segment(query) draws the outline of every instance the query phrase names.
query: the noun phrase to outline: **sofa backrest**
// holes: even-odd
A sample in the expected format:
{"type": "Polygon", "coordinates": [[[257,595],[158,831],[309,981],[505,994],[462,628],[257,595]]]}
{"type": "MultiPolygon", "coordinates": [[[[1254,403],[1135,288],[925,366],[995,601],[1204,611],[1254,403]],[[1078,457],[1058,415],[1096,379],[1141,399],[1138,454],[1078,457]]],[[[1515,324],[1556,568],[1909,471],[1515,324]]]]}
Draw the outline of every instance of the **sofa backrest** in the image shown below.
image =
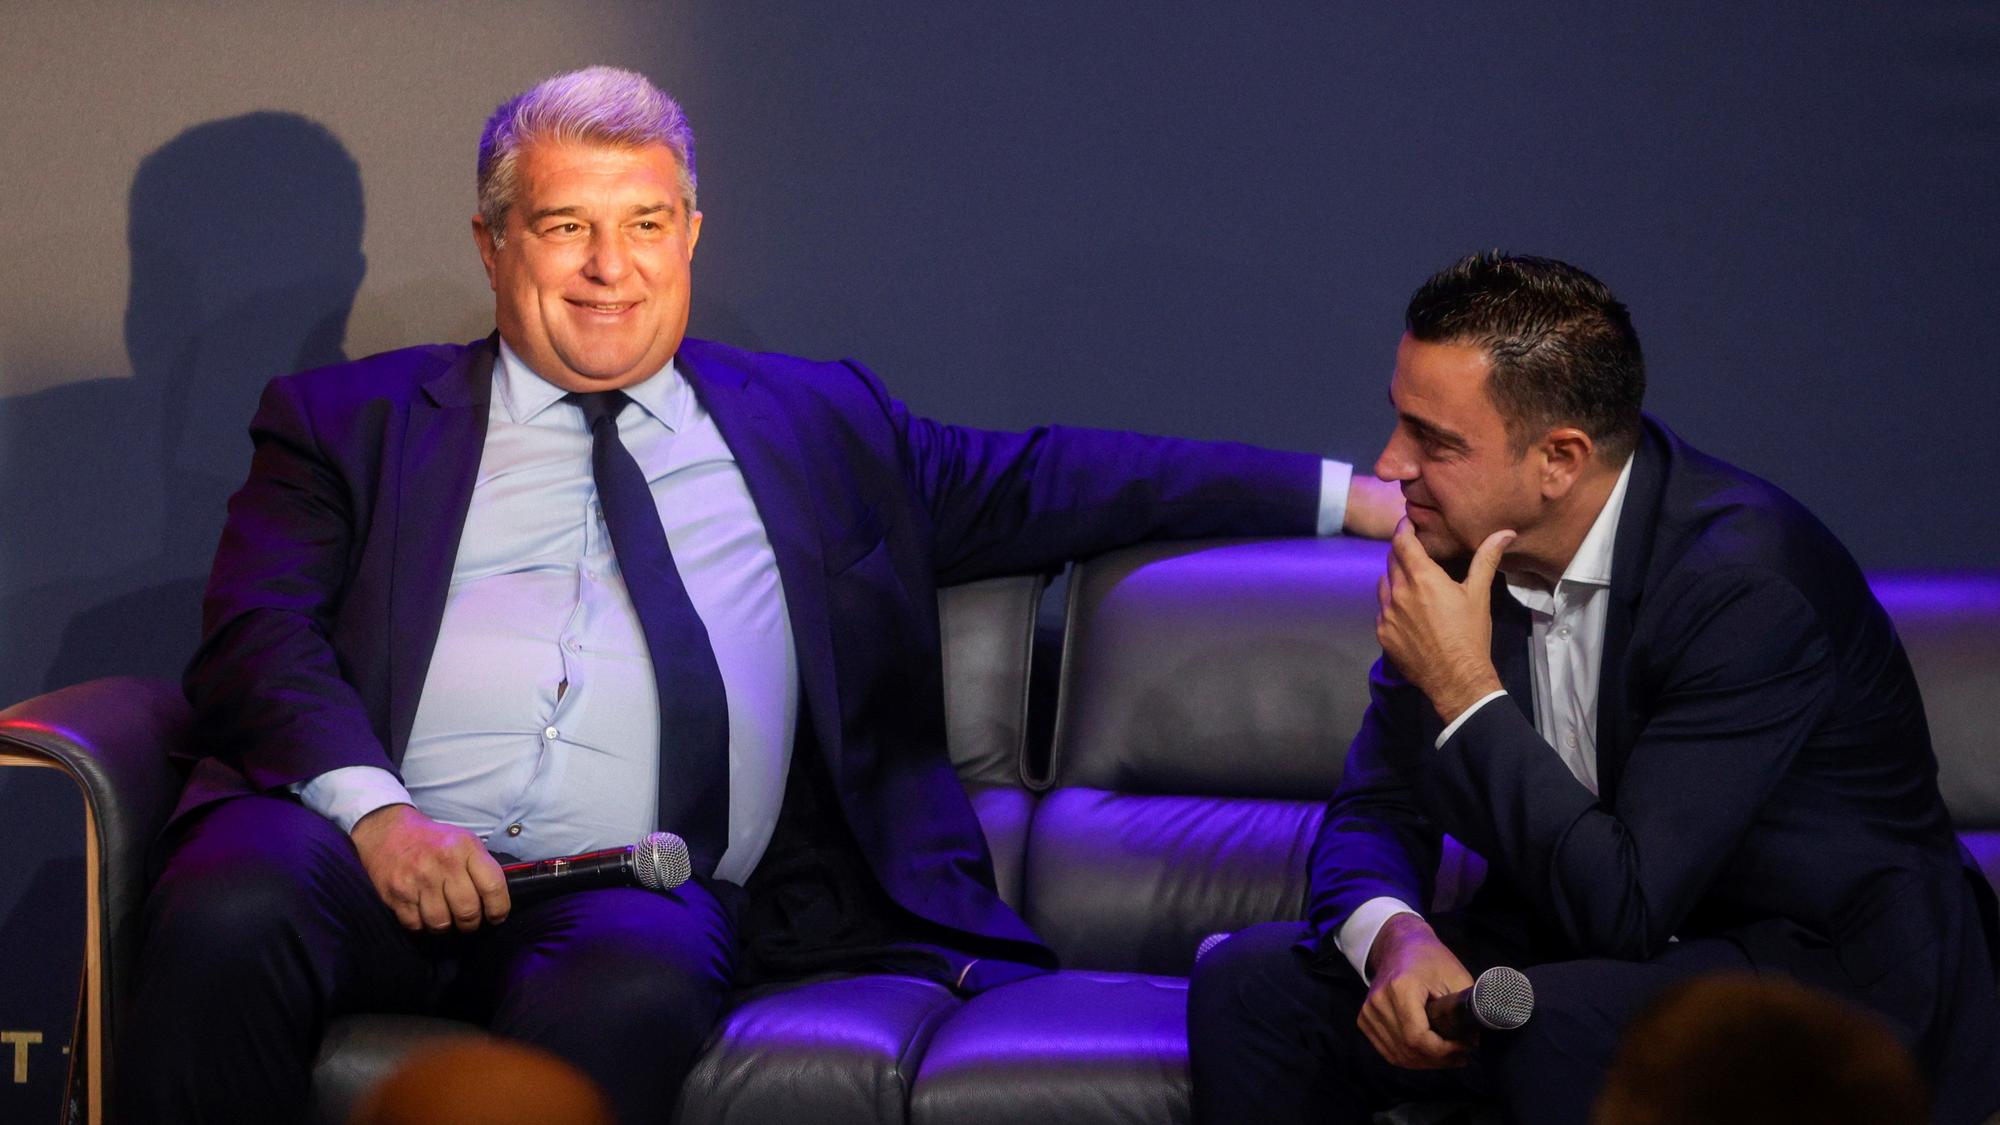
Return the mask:
{"type": "Polygon", "coordinates": [[[1918,678],[1939,770],[1939,784],[1957,830],[1990,882],[2000,886],[2000,734],[2000,709],[2000,574],[1883,573],[1870,576],[1870,585],[1893,619],[1918,678]]]}
{"type": "Polygon", "coordinates": [[[993,856],[999,894],[1015,910],[1022,910],[1023,865],[1028,825],[1036,798],[1024,785],[1022,768],[1027,746],[1030,678],[1036,615],[1047,580],[1039,575],[987,579],[939,590],[939,605],[948,752],[979,818],[993,856]]]}
{"type": "Polygon", "coordinates": [[[1384,544],[1335,539],[1155,544],[1119,551],[1080,565],[1071,576],[1049,788],[1032,820],[1026,875],[1027,919],[1072,967],[1186,973],[1204,935],[1274,918],[1299,917],[1303,899],[1305,859],[1352,734],[1366,706],[1366,671],[1379,653],[1373,634],[1375,578],[1382,572],[1384,544]]]}

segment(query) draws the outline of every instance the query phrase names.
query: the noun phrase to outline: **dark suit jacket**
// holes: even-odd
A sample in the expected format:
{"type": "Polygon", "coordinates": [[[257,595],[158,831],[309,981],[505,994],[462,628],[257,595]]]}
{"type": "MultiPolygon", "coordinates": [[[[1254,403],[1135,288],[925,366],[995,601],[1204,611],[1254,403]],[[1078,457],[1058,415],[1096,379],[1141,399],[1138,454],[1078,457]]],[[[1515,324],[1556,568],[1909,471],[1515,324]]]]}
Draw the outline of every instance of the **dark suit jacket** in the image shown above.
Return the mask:
{"type": "MultiPolygon", "coordinates": [[[[811,733],[849,827],[881,885],[910,913],[958,932],[1020,945],[1020,960],[1051,961],[1027,927],[999,901],[983,836],[946,757],[936,599],[938,584],[1040,568],[1147,537],[1312,534],[1317,516],[1318,460],[1256,449],[1057,428],[1008,435],[953,427],[912,416],[858,363],[818,363],[687,340],[676,359],[734,453],[773,546],[793,629],[805,698],[800,727],[811,733]]],[[[176,817],[228,795],[277,789],[341,766],[395,767],[405,750],[436,638],[484,437],[496,349],[492,339],[471,345],[413,348],[272,381],[251,427],[256,450],[248,481],[233,498],[204,603],[204,638],[184,680],[204,736],[176,817]]]]}
{"type": "Polygon", "coordinates": [[[1308,914],[1322,954],[1353,909],[1378,894],[1427,904],[1443,831],[1489,860],[1489,876],[1467,912],[1521,936],[1532,961],[1653,958],[1671,937],[1723,936],[1740,944],[1754,962],[1835,989],[1885,1014],[1940,1077],[1969,1082],[2000,1042],[1992,987],[1990,893],[1962,856],[1942,802],[1918,688],[1892,625],[1848,553],[1814,517],[1775,487],[1692,449],[1650,418],[1638,450],[1616,536],[1597,719],[1600,794],[1590,794],[1532,726],[1527,613],[1495,582],[1493,656],[1511,698],[1487,704],[1436,750],[1443,724],[1425,698],[1384,661],[1375,666],[1372,700],[1313,852],[1308,914]]]}

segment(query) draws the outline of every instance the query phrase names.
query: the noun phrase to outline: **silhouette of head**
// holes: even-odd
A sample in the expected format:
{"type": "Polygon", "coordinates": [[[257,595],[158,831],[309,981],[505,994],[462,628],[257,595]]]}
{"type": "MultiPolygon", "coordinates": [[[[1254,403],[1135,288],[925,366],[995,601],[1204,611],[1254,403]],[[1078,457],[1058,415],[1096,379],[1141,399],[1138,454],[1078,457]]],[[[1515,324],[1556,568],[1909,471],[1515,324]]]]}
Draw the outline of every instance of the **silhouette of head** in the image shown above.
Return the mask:
{"type": "Polygon", "coordinates": [[[163,395],[166,468],[234,486],[240,480],[250,447],[242,434],[262,384],[276,374],[341,361],[346,322],[366,266],[361,248],[364,214],[360,169],[328,129],[297,114],[261,112],[195,125],[145,158],[132,182],[128,236],[132,264],[124,336],[134,375],[163,395]]]}

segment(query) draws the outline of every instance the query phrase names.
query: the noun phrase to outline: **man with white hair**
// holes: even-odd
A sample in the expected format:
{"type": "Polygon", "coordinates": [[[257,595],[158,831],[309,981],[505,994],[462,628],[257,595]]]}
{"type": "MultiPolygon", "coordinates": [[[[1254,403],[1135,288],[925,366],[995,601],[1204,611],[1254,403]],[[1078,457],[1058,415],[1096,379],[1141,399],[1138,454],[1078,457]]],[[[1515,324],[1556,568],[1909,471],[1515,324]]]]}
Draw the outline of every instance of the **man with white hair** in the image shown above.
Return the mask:
{"type": "Polygon", "coordinates": [[[598,67],[552,78],[496,110],[481,139],[475,241],[496,296],[496,335],[470,345],[410,348],[273,381],[252,424],[256,459],[231,508],[204,604],[204,639],[185,676],[201,733],[151,901],[141,983],[119,1055],[122,1105],[128,1120],[274,1120],[300,1112],[325,1022],[343,1012],[397,1009],[464,1016],[577,1063],[603,1085],[622,1121],[663,1118],[732,984],[834,966],[901,969],[971,992],[1053,966],[1053,956],[999,899],[980,828],[944,754],[936,586],[1038,568],[1144,538],[1389,531],[1401,507],[1393,488],[1351,480],[1346,465],[1258,449],[1056,428],[1000,435],[912,417],[858,363],[818,363],[686,339],[692,255],[701,230],[692,136],[679,106],[639,75],[598,67]],[[658,828],[687,837],[696,878],[669,894],[610,887],[515,903],[498,864],[620,846],[658,828]]]}

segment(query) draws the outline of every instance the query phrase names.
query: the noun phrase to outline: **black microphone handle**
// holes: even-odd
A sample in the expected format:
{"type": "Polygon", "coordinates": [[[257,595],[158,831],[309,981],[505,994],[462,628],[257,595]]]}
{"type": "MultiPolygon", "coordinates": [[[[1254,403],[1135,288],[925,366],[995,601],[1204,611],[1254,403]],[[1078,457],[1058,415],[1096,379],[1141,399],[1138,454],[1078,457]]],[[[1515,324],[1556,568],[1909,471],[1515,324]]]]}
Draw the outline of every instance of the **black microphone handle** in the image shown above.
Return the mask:
{"type": "Polygon", "coordinates": [[[1480,1028],[1471,1008],[1471,989],[1468,988],[1452,994],[1427,998],[1424,1005],[1431,1030],[1449,1042],[1468,1042],[1476,1037],[1480,1028]]]}
{"type": "Polygon", "coordinates": [[[634,885],[636,881],[632,872],[632,846],[576,856],[553,858],[502,867],[511,897],[517,900],[534,898],[551,893],[634,885]]]}

